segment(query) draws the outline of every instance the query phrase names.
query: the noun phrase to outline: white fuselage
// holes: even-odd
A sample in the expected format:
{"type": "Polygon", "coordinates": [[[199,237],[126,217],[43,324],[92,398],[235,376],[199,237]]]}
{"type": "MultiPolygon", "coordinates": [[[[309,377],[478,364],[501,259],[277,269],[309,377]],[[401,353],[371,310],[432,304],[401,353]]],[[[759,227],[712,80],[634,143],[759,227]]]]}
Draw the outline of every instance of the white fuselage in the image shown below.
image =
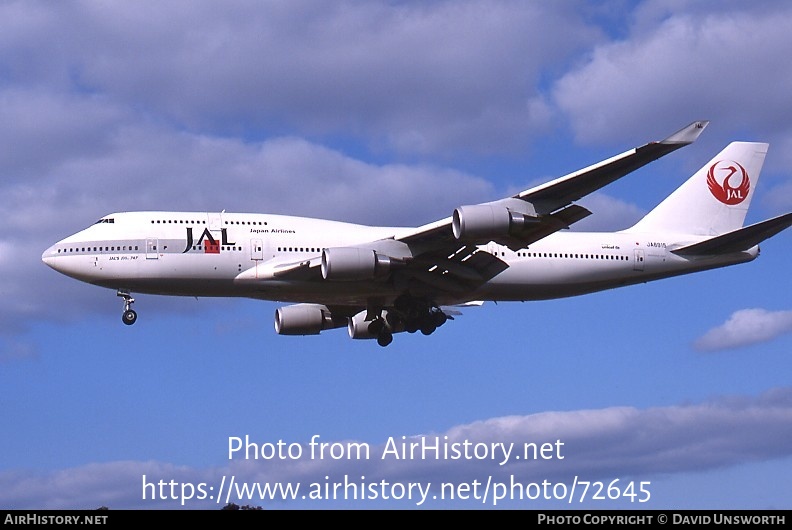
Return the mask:
{"type": "MultiPolygon", "coordinates": [[[[110,215],[84,230],[62,240],[43,252],[42,261],[64,274],[97,286],[143,293],[169,295],[241,297],[283,301],[365,306],[371,298],[391,300],[401,293],[390,282],[374,280],[352,282],[319,280],[279,279],[278,266],[311,260],[315,267],[323,249],[359,245],[403,235],[411,228],[375,227],[317,219],[261,214],[173,212],[130,212],[110,215]]],[[[677,246],[694,243],[705,238],[627,232],[601,233],[559,232],[517,251],[493,243],[479,247],[507,263],[509,267],[473,291],[439,296],[438,304],[451,304],[477,300],[535,300],[571,296],[749,261],[758,255],[758,246],[748,251],[704,258],[680,257],[669,251],[677,246]]]]}

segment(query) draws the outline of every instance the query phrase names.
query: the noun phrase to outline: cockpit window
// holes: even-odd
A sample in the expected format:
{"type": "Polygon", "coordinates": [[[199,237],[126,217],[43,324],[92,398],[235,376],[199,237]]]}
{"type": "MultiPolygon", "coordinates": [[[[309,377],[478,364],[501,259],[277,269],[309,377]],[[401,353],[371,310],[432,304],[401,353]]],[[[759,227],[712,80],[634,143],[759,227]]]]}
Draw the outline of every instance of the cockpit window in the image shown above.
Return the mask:
{"type": "Polygon", "coordinates": [[[103,218],[99,220],[94,224],[107,223],[114,223],[114,218],[103,218]]]}

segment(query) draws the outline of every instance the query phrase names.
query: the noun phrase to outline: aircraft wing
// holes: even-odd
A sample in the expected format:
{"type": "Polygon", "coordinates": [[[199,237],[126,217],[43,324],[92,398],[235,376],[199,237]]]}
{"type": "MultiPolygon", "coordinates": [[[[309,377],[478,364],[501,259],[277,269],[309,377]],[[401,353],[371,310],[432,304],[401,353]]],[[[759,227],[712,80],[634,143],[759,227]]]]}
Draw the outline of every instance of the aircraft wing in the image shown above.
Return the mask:
{"type": "MultiPolygon", "coordinates": [[[[406,265],[398,270],[394,279],[407,285],[414,291],[453,293],[470,292],[507,268],[509,264],[480,247],[494,241],[515,250],[523,248],[555,232],[566,228],[591,214],[587,209],[572,203],[639,168],[696,140],[709,122],[696,121],[663,140],[649,143],[567,175],[501,200],[457,208],[452,216],[395,236],[390,242],[408,248],[406,265]]],[[[308,280],[319,277],[319,257],[308,260],[277,264],[267,273],[273,277],[308,280]]],[[[360,247],[377,249],[384,240],[360,247]]]]}
{"type": "Polygon", "coordinates": [[[453,245],[455,239],[460,239],[455,232],[454,223],[463,225],[465,208],[469,208],[477,221],[492,212],[493,224],[508,225],[513,219],[505,220],[504,211],[519,219],[518,227],[507,226],[506,233],[475,235],[472,242],[482,245],[492,240],[515,249],[522,248],[572,224],[588,216],[591,212],[580,206],[570,204],[659,158],[695,141],[707,125],[709,121],[696,121],[685,127],[661,141],[651,142],[575,172],[519,193],[509,198],[470,207],[462,207],[456,210],[453,216],[417,228],[412,232],[397,238],[419,251],[446,245],[453,245]]]}
{"type": "Polygon", "coordinates": [[[493,241],[515,250],[523,248],[590,215],[590,211],[572,203],[641,167],[695,141],[707,125],[709,121],[695,121],[661,141],[651,142],[580,170],[498,201],[457,208],[452,216],[417,228],[395,239],[408,245],[414,258],[408,268],[413,277],[423,282],[439,287],[444,291],[469,288],[474,284],[485,281],[509,266],[504,261],[476,247],[493,241]]]}
{"type": "Polygon", "coordinates": [[[524,191],[513,197],[532,203],[540,214],[555,211],[607,185],[655,160],[695,141],[707,125],[709,121],[698,121],[692,123],[663,140],[646,144],[547,183],[524,191]]]}
{"type": "MultiPolygon", "coordinates": [[[[411,282],[413,291],[459,293],[470,291],[506,269],[508,265],[497,257],[472,245],[455,245],[450,252],[442,247],[407,260],[403,268],[399,268],[395,271],[400,281],[411,282]]],[[[260,266],[251,268],[236,277],[240,280],[258,280],[269,279],[299,281],[322,280],[321,263],[321,255],[308,259],[274,264],[266,262],[260,266]]],[[[372,242],[370,246],[377,246],[378,242],[372,242]]]]}

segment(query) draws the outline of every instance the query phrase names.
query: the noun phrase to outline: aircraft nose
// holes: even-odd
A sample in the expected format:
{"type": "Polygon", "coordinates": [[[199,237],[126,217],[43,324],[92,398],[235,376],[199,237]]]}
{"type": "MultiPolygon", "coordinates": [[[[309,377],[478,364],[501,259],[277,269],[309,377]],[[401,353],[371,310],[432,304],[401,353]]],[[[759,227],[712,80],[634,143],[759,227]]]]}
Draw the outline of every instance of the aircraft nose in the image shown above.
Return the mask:
{"type": "Polygon", "coordinates": [[[41,258],[44,263],[50,267],[57,270],[55,266],[55,261],[57,253],[54,246],[52,246],[43,252],[41,258]]]}

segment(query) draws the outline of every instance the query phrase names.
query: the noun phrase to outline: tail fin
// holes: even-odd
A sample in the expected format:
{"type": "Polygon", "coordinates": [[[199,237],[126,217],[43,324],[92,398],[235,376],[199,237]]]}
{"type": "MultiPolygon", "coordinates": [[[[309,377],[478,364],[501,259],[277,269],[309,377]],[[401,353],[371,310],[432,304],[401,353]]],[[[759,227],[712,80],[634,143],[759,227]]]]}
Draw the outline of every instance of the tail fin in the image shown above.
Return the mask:
{"type": "Polygon", "coordinates": [[[716,236],[742,228],[768,148],[767,143],[733,142],[696,173],[628,231],[635,232],[661,232],[708,236],[716,236]]]}

